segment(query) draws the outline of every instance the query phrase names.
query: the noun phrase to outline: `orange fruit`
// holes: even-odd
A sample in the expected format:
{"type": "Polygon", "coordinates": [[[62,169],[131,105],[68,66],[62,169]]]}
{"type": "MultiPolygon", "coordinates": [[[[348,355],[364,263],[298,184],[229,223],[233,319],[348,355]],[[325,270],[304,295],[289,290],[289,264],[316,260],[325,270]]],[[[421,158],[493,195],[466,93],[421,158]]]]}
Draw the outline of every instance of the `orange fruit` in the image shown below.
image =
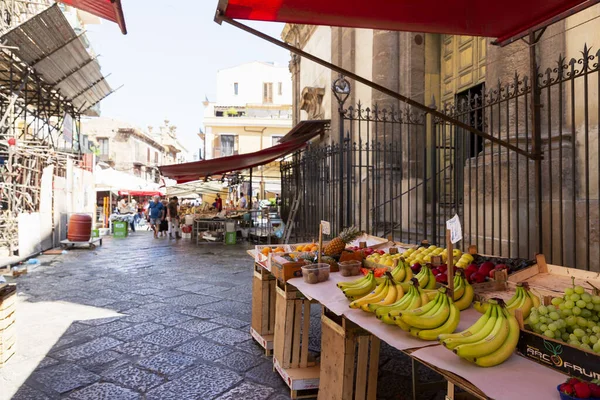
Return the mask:
{"type": "Polygon", "coordinates": [[[300,245],[296,247],[296,251],[300,252],[304,251],[304,246],[302,245],[300,245]]]}

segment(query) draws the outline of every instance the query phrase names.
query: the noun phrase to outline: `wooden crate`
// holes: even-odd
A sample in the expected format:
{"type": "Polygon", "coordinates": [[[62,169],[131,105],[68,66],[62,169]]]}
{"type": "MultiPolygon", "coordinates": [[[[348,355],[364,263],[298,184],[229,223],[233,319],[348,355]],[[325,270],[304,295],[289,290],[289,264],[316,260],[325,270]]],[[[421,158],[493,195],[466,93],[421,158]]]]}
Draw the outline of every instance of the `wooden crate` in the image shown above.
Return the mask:
{"type": "Polygon", "coordinates": [[[276,289],[275,278],[264,268],[259,263],[254,263],[254,272],[252,292],[252,316],[250,332],[253,337],[265,350],[266,355],[271,355],[273,350],[273,336],[275,324],[275,301],[276,289]]]}
{"type": "Polygon", "coordinates": [[[274,367],[284,380],[291,390],[291,398],[302,398],[315,397],[319,387],[320,367],[309,356],[310,306],[311,302],[292,286],[277,280],[276,287],[275,320],[273,359],[274,367]]]}
{"type": "Polygon", "coordinates": [[[345,318],[324,310],[322,317],[322,339],[321,370],[326,378],[320,382],[318,400],[343,400],[347,399],[366,400],[376,400],[380,341],[379,339],[345,318]]]}

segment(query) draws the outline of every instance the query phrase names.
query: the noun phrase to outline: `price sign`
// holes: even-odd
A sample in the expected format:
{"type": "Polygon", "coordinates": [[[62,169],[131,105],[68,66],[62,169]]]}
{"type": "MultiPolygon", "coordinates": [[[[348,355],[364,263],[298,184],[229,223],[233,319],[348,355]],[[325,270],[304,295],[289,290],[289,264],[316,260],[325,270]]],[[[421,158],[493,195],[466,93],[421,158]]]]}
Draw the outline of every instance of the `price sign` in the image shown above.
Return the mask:
{"type": "Polygon", "coordinates": [[[450,240],[451,238],[451,243],[454,244],[461,240],[462,240],[462,230],[460,222],[458,215],[455,215],[454,217],[447,221],[446,225],[448,230],[450,230],[451,235],[450,240]]]}
{"type": "Polygon", "coordinates": [[[326,235],[330,235],[330,223],[326,221],[321,221],[322,231],[322,233],[326,235]]]}

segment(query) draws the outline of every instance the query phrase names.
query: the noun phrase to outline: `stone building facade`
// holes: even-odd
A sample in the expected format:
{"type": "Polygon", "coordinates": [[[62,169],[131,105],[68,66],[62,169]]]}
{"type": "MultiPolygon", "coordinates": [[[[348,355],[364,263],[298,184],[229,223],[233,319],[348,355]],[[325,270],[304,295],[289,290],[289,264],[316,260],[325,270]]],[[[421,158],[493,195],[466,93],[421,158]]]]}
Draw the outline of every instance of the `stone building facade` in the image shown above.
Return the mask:
{"type": "MultiPolygon", "coordinates": [[[[445,112],[489,134],[530,153],[535,153],[534,131],[537,123],[543,160],[539,163],[505,147],[463,132],[456,126],[428,120],[423,124],[423,134],[401,138],[403,153],[410,147],[438,147],[433,153],[404,154],[403,163],[412,163],[411,176],[402,173],[401,192],[417,186],[436,186],[437,191],[421,194],[427,200],[415,212],[420,213],[430,206],[432,193],[448,196],[437,200],[450,212],[459,214],[464,223],[465,242],[477,243],[480,250],[506,256],[530,257],[535,252],[543,252],[552,263],[587,269],[600,270],[599,149],[599,61],[600,37],[598,33],[599,4],[548,27],[535,47],[535,62],[538,66],[539,112],[534,114],[533,104],[538,102],[533,89],[529,43],[517,41],[504,47],[494,46],[491,38],[287,24],[282,33],[283,40],[321,58],[426,105],[445,112]],[[437,168],[447,165],[452,171],[452,180],[439,176],[437,168]],[[430,181],[421,178],[428,174],[435,177],[430,181]]],[[[331,91],[331,83],[340,75],[310,61],[293,55],[290,64],[293,82],[293,122],[308,119],[326,118],[331,119],[331,135],[324,140],[329,144],[337,142],[339,126],[356,141],[360,135],[356,120],[345,120],[331,91]]],[[[383,110],[403,110],[404,104],[364,85],[351,81],[352,91],[344,106],[383,110]]],[[[375,140],[383,140],[375,134],[375,122],[369,122],[375,140]]],[[[393,125],[386,134],[403,128],[393,125]]],[[[412,212],[403,208],[402,214],[412,212]]]]}

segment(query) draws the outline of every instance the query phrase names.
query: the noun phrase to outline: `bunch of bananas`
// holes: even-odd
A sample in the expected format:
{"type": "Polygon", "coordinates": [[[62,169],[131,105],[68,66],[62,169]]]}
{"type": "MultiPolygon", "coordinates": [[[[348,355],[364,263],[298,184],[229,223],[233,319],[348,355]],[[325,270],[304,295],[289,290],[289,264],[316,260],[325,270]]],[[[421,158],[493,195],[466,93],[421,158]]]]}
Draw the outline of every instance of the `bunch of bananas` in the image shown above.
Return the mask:
{"type": "Polygon", "coordinates": [[[463,270],[455,270],[456,274],[454,278],[454,290],[453,297],[454,303],[459,310],[462,311],[468,308],[471,304],[473,300],[474,296],[474,290],[471,284],[467,280],[464,275],[463,270]]]}
{"type": "Polygon", "coordinates": [[[441,287],[433,300],[425,305],[415,309],[402,311],[394,318],[395,323],[404,330],[409,332],[413,336],[426,340],[437,340],[439,335],[454,332],[460,321],[460,312],[454,302],[446,293],[446,287],[441,287]]]}
{"type": "MultiPolygon", "coordinates": [[[[520,309],[523,314],[523,318],[526,319],[534,307],[539,307],[540,303],[540,298],[530,291],[527,283],[518,283],[516,289],[515,295],[511,299],[506,302],[506,308],[511,315],[514,315],[516,309],[520,309]]],[[[474,302],[474,308],[481,313],[486,313],[491,304],[489,303],[474,302]]]]}
{"type": "MultiPolygon", "coordinates": [[[[392,269],[391,274],[396,282],[401,282],[408,283],[413,277],[413,273],[408,263],[404,259],[400,258],[397,262],[396,266],[392,269]]],[[[403,288],[408,289],[408,285],[403,285],[403,288]]]]}
{"type": "Polygon", "coordinates": [[[350,282],[339,282],[337,285],[342,291],[347,298],[352,301],[358,299],[362,298],[370,293],[375,289],[377,285],[373,271],[370,271],[367,275],[354,281],[350,282]]]}
{"type": "Polygon", "coordinates": [[[419,287],[426,289],[436,289],[436,279],[429,265],[424,265],[421,269],[419,273],[415,276],[419,283],[419,287]]]}
{"type": "Polygon", "coordinates": [[[394,317],[404,310],[412,310],[425,305],[430,301],[427,295],[423,290],[419,288],[417,278],[412,278],[408,285],[405,295],[400,298],[394,303],[388,305],[372,304],[368,306],[371,312],[375,312],[376,317],[388,325],[395,325],[394,317]]]}
{"type": "Polygon", "coordinates": [[[359,308],[367,312],[373,312],[369,305],[379,305],[384,306],[392,304],[396,302],[404,296],[404,292],[401,285],[395,281],[389,272],[383,277],[384,280],[382,284],[378,285],[376,289],[371,293],[365,296],[355,300],[350,303],[350,308],[359,308]]]}
{"type": "Polygon", "coordinates": [[[443,345],[461,357],[482,367],[490,367],[500,364],[510,357],[516,348],[519,337],[519,326],[516,319],[500,301],[492,299],[487,304],[487,311],[479,320],[465,331],[457,333],[440,335],[439,339],[443,345]]]}

